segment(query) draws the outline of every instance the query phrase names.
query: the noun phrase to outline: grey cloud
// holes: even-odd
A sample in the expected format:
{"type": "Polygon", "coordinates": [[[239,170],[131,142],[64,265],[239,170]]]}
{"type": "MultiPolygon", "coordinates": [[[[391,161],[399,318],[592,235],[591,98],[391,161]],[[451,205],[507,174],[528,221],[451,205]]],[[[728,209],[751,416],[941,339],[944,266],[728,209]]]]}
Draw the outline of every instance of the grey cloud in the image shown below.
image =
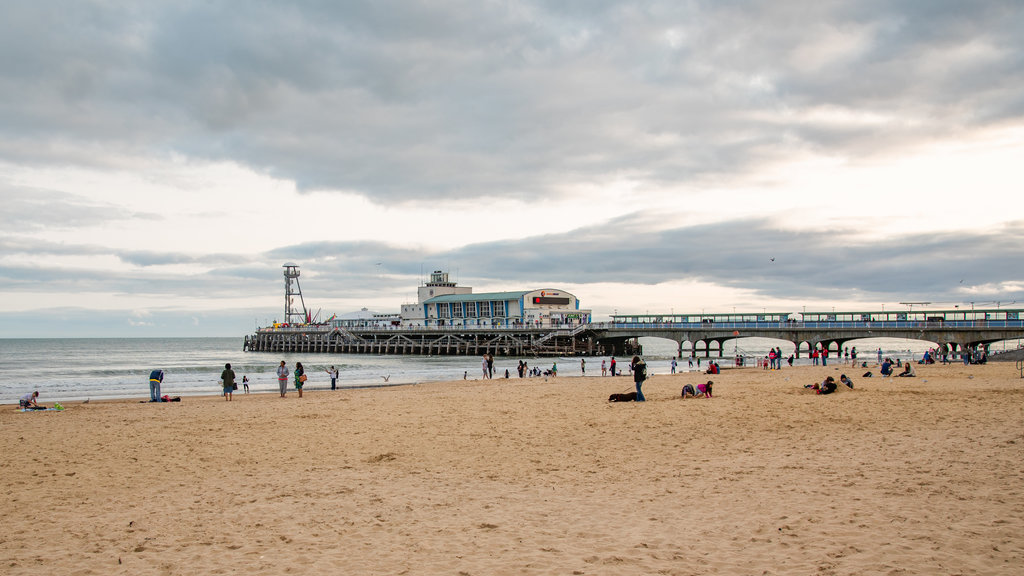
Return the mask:
{"type": "Polygon", "coordinates": [[[642,181],[699,183],[718,174],[740,174],[799,149],[820,149],[837,156],[878,154],[936,134],[954,135],[1020,116],[1022,109],[1022,11],[1018,3],[875,2],[848,3],[695,2],[597,3],[340,3],[151,3],[130,7],[74,2],[10,6],[0,27],[0,46],[8,56],[0,66],[0,157],[23,163],[103,164],[105,154],[164,154],[170,151],[207,159],[235,161],[296,182],[304,188],[351,190],[382,202],[426,197],[471,197],[498,193],[528,198],[554,194],[563,182],[601,182],[625,172],[642,181]],[[808,118],[807,111],[822,107],[907,119],[882,125],[829,123],[808,118]]]}
{"type": "MultiPolygon", "coordinates": [[[[345,312],[371,301],[392,303],[382,309],[395,311],[401,302],[414,297],[415,288],[432,269],[447,270],[465,286],[502,286],[512,289],[577,285],[586,306],[588,286],[603,283],[651,284],[690,279],[751,291],[754,300],[895,302],[913,300],[947,303],[1019,302],[1024,294],[1002,288],[1006,282],[1024,286],[1024,276],[1014,277],[1014,271],[1024,270],[1024,222],[1016,222],[989,233],[908,235],[894,241],[863,240],[851,229],[792,233],[763,220],[711,224],[658,231],[643,216],[633,213],[604,226],[519,240],[478,244],[447,252],[431,252],[372,242],[329,242],[294,245],[251,257],[211,256],[203,261],[209,272],[185,276],[152,267],[160,263],[179,263],[190,258],[172,253],[119,255],[146,265],[141,271],[70,270],[49,264],[45,257],[32,266],[0,266],[0,282],[14,292],[87,293],[179,296],[185,293],[212,302],[224,302],[224,308],[210,317],[234,319],[244,315],[246,331],[249,317],[264,319],[278,316],[283,262],[296,261],[304,274],[300,279],[308,308],[326,313],[345,312]],[[237,303],[242,298],[266,303],[255,308],[239,309],[237,303]],[[325,302],[348,302],[339,308],[325,302]]],[[[167,327],[189,311],[176,304],[158,312],[167,327]]],[[[704,306],[681,293],[678,302],[666,302],[665,306],[704,306]]],[[[77,254],[102,253],[100,247],[80,246],[67,249],[77,254]]],[[[61,245],[34,247],[40,254],[57,254],[61,245]]],[[[0,239],[0,249],[10,248],[10,241],[0,239]]],[[[23,313],[28,318],[54,312],[23,313]]],[[[753,303],[735,302],[740,310],[753,303]]]]}
{"type": "Polygon", "coordinates": [[[117,205],[94,201],[81,196],[58,191],[17,186],[2,186],[0,190],[0,219],[11,224],[4,233],[0,233],[0,239],[4,235],[46,229],[66,229],[96,226],[112,221],[138,218],[159,219],[156,215],[142,214],[125,210],[117,205]]]}

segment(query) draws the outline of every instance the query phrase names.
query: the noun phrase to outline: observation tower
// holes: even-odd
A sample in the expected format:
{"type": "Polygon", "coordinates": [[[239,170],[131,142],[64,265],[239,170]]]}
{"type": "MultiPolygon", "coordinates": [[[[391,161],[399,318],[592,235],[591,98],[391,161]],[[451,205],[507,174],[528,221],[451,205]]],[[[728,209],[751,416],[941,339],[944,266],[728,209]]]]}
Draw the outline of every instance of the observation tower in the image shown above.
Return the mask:
{"type": "Polygon", "coordinates": [[[285,281],[285,311],[284,322],[290,324],[307,324],[309,320],[298,279],[300,275],[299,266],[290,262],[283,264],[285,281]],[[297,296],[299,300],[299,306],[295,307],[295,297],[297,296]]]}

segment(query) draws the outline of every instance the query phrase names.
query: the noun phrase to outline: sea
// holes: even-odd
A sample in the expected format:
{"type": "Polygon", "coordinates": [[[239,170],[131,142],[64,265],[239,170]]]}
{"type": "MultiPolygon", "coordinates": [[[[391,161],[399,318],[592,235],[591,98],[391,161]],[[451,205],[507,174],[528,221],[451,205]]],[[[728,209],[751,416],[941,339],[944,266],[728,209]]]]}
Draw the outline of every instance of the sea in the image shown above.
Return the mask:
{"type": "MultiPolygon", "coordinates": [[[[148,376],[154,368],[166,371],[161,393],[173,396],[188,396],[220,394],[219,378],[225,364],[230,362],[239,382],[247,375],[252,393],[277,392],[276,368],[283,359],[290,368],[302,361],[308,378],[305,390],[328,390],[331,384],[326,370],[334,365],[340,372],[338,387],[357,388],[413,384],[422,382],[482,378],[481,358],[461,356],[424,356],[243,352],[243,338],[106,338],[0,339],[0,404],[14,404],[27,392],[39,391],[41,402],[149,398],[148,376]]],[[[516,379],[518,361],[524,360],[531,366],[549,370],[557,362],[558,376],[600,375],[601,361],[609,357],[585,357],[585,368],[578,358],[495,357],[495,378],[502,379],[507,369],[512,379],[516,379]]],[[[913,340],[879,338],[846,343],[858,347],[860,359],[874,363],[879,347],[887,357],[914,360],[935,344],[913,340]]],[[[792,351],[792,344],[778,340],[748,338],[726,342],[721,359],[714,349],[711,357],[725,367],[733,366],[738,355],[750,366],[765,355],[772,346],[780,346],[787,357],[792,351]]],[[[676,342],[656,338],[640,338],[650,374],[669,373],[671,359],[677,352],[676,342]]],[[[687,347],[676,369],[681,372],[705,370],[708,359],[689,367],[687,347]]],[[[802,357],[793,363],[806,366],[811,360],[802,357]]]]}

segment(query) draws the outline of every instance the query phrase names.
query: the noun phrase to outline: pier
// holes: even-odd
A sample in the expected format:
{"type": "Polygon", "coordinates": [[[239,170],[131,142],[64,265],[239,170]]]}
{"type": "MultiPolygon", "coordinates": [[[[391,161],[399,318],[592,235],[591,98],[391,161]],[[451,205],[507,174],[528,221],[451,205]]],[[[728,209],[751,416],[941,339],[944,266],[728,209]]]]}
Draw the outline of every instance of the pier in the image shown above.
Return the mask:
{"type": "Polygon", "coordinates": [[[798,357],[813,350],[829,350],[830,354],[840,354],[846,342],[876,338],[899,338],[935,342],[939,351],[956,356],[1000,341],[1024,338],[1024,309],[991,309],[900,312],[860,312],[732,314],[668,314],[614,315],[611,322],[590,322],[568,327],[478,326],[370,326],[345,328],[328,324],[262,328],[244,339],[243,349],[252,352],[288,352],[342,354],[454,355],[551,356],[631,355],[643,352],[637,340],[643,336],[675,340],[680,358],[686,351],[695,356],[725,356],[726,341],[755,337],[792,342],[792,353],[798,357]]]}
{"type": "Polygon", "coordinates": [[[343,354],[453,355],[476,356],[486,354],[529,357],[544,356],[550,357],[608,355],[627,355],[641,352],[635,337],[611,337],[598,342],[588,324],[570,328],[482,327],[380,327],[342,328],[312,325],[262,329],[244,339],[243,350],[253,352],[289,352],[343,354]]]}

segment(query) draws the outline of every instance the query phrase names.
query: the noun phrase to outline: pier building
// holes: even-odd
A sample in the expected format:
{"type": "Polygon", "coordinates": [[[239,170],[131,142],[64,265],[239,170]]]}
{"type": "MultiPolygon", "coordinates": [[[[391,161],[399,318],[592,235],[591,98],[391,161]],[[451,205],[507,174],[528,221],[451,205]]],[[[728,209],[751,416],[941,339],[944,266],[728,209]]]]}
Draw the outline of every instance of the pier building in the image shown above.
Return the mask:
{"type": "Polygon", "coordinates": [[[472,288],[460,286],[450,280],[446,272],[434,271],[426,284],[418,288],[418,303],[406,304],[401,307],[401,325],[408,327],[553,327],[566,327],[577,326],[590,322],[592,311],[580,308],[580,302],[575,295],[560,289],[542,289],[500,292],[473,293],[472,288]]]}

